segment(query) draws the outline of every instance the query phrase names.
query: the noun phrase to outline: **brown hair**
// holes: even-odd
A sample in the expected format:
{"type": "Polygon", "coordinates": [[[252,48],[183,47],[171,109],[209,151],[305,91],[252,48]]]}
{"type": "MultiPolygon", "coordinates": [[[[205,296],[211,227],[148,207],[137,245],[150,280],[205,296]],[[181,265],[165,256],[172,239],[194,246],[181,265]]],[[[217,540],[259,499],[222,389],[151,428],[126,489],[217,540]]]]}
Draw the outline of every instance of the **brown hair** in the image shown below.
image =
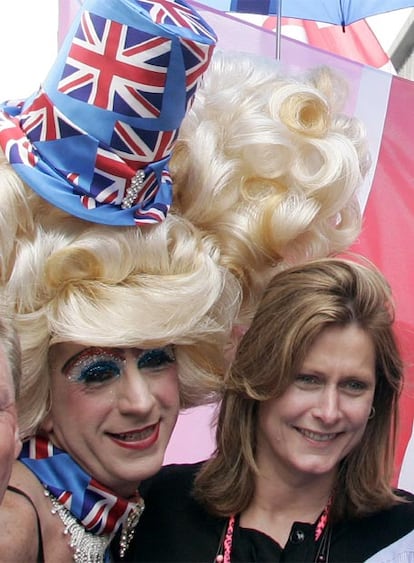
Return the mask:
{"type": "Polygon", "coordinates": [[[329,325],[345,326],[354,322],[371,336],[375,349],[377,379],[373,404],[376,414],[368,423],[362,441],[341,463],[336,485],[341,494],[334,499],[331,515],[335,518],[363,514],[390,506],[397,501],[390,484],[393,467],[394,448],[399,396],[402,384],[403,368],[393,329],[394,314],[389,287],[382,275],[374,268],[344,260],[328,258],[293,267],[276,275],[268,285],[253,321],[240,344],[235,361],[227,379],[218,419],[217,434],[217,449],[213,458],[205,465],[196,479],[195,494],[213,513],[225,516],[243,511],[250,503],[254,493],[257,466],[255,461],[257,416],[259,402],[282,395],[302,364],[315,338],[329,325]]]}

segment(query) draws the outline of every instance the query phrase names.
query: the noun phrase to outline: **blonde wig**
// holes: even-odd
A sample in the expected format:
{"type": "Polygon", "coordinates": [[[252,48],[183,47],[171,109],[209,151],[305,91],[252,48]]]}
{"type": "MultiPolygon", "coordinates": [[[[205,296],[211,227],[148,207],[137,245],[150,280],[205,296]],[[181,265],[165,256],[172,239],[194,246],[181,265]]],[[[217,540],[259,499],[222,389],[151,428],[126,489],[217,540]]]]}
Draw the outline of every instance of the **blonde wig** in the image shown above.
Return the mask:
{"type": "Polygon", "coordinates": [[[391,294],[387,282],[377,270],[372,267],[343,260],[329,258],[290,268],[277,274],[266,289],[253,321],[240,344],[237,355],[225,384],[224,396],[220,410],[217,431],[217,452],[202,470],[196,481],[196,496],[214,512],[223,515],[242,512],[252,500],[258,468],[255,459],[257,438],[256,431],[259,404],[273,397],[281,397],[301,367],[316,337],[328,326],[346,326],[354,323],[368,334],[374,345],[376,361],[376,385],[373,403],[376,415],[369,419],[362,440],[342,462],[338,472],[332,511],[333,517],[339,519],[347,515],[358,516],[387,507],[397,501],[390,484],[393,468],[395,436],[398,413],[398,400],[402,385],[403,365],[393,330],[394,317],[391,294]]]}
{"type": "Polygon", "coordinates": [[[235,273],[242,282],[247,316],[255,311],[255,302],[269,278],[280,268],[314,258],[323,257],[342,251],[353,242],[360,229],[360,212],[356,197],[358,188],[370,165],[364,128],[360,121],[340,113],[347,92],[344,82],[328,68],[315,69],[305,76],[296,78],[289,75],[274,61],[243,54],[217,51],[191,108],[182,125],[171,163],[175,190],[175,208],[201,229],[213,233],[221,248],[223,264],[235,273]]]}

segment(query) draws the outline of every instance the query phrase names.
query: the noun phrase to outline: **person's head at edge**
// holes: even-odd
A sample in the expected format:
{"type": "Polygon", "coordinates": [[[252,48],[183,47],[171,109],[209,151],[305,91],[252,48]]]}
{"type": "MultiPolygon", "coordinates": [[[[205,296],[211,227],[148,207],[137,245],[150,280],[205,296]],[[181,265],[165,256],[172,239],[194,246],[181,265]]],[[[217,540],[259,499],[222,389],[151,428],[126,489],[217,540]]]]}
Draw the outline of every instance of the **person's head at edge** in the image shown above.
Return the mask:
{"type": "Polygon", "coordinates": [[[20,452],[21,446],[18,432],[16,402],[18,398],[20,385],[21,371],[21,362],[20,345],[18,337],[12,322],[6,315],[2,314],[0,317],[0,504],[2,500],[10,477],[13,462],[20,452]]]}
{"type": "MultiPolygon", "coordinates": [[[[393,330],[394,316],[390,290],[386,281],[374,268],[342,260],[326,259],[289,269],[275,276],[265,292],[253,322],[241,342],[226,384],[217,427],[217,453],[202,471],[196,481],[196,495],[215,513],[226,515],[243,512],[250,504],[254,494],[260,439],[258,427],[267,403],[281,401],[289,394],[314,351],[328,335],[349,337],[353,329],[359,341],[367,336],[363,350],[367,358],[363,365],[367,375],[362,394],[373,396],[363,408],[362,437],[345,456],[337,461],[331,487],[333,498],[330,518],[340,519],[346,516],[361,515],[389,506],[397,501],[390,485],[393,469],[395,436],[398,413],[398,400],[402,384],[403,368],[393,330]],[[370,369],[374,371],[373,385],[370,390],[370,369]]],[[[326,433],[352,429],[345,410],[325,427],[326,433]]],[[[322,386],[334,376],[322,371],[314,383],[312,374],[304,383],[310,386],[322,386]]],[[[302,421],[318,416],[311,409],[302,421]]],[[[292,423],[291,437],[302,430],[292,423]]],[[[358,388],[351,387],[350,393],[360,395],[358,380],[358,388]]],[[[338,435],[332,441],[343,439],[338,435]]]]}

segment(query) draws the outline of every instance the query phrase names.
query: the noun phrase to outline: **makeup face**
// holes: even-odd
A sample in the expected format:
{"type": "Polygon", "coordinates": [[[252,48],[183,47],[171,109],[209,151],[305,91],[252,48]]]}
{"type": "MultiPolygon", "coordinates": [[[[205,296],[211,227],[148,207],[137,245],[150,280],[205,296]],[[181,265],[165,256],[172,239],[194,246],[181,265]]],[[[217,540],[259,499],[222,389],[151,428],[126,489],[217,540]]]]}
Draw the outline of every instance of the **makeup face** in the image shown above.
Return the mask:
{"type": "Polygon", "coordinates": [[[21,443],[18,437],[17,418],[14,389],[12,378],[2,347],[0,345],[0,502],[2,501],[10,476],[12,465],[19,453],[21,448],[21,443]]]}
{"type": "Polygon", "coordinates": [[[340,462],[360,441],[364,433],[372,405],[375,388],[375,350],[370,336],[355,324],[344,327],[327,327],[318,337],[309,351],[299,372],[282,396],[264,402],[259,406],[257,459],[261,470],[268,472],[274,471],[302,482],[319,477],[333,479],[340,462]]]}
{"type": "Polygon", "coordinates": [[[161,467],[165,451],[178,416],[180,400],[176,363],[173,348],[169,346],[150,350],[90,347],[71,343],[62,343],[54,346],[51,351],[51,386],[52,408],[44,427],[55,444],[70,454],[89,474],[121,496],[128,497],[134,493],[140,481],[156,473],[161,467]]]}

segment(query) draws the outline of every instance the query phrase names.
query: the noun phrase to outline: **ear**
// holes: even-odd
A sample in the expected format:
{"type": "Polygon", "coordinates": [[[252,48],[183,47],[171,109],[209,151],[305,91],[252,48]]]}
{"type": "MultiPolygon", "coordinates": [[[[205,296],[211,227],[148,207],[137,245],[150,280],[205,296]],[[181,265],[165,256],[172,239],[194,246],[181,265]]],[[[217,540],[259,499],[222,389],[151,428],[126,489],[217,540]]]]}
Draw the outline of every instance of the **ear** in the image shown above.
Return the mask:
{"type": "Polygon", "coordinates": [[[46,413],[40,426],[41,430],[48,434],[52,432],[53,430],[53,418],[51,413],[52,409],[51,407],[52,403],[51,391],[49,388],[48,395],[46,401],[46,413]]]}
{"type": "Polygon", "coordinates": [[[53,421],[51,413],[49,408],[49,410],[44,419],[41,425],[41,430],[42,430],[48,434],[52,432],[53,430],[53,421]]]}
{"type": "Polygon", "coordinates": [[[14,419],[14,456],[16,460],[21,451],[22,447],[22,443],[20,437],[16,404],[14,403],[11,407],[11,413],[14,419]]]}
{"type": "Polygon", "coordinates": [[[238,324],[233,326],[229,339],[225,347],[224,351],[224,355],[225,359],[229,366],[230,366],[236,356],[237,348],[242,338],[248,329],[250,327],[246,324],[238,324]]]}
{"type": "Polygon", "coordinates": [[[19,455],[21,451],[22,447],[22,443],[19,435],[19,431],[17,427],[16,429],[15,432],[15,442],[14,455],[16,460],[19,455]]]}

